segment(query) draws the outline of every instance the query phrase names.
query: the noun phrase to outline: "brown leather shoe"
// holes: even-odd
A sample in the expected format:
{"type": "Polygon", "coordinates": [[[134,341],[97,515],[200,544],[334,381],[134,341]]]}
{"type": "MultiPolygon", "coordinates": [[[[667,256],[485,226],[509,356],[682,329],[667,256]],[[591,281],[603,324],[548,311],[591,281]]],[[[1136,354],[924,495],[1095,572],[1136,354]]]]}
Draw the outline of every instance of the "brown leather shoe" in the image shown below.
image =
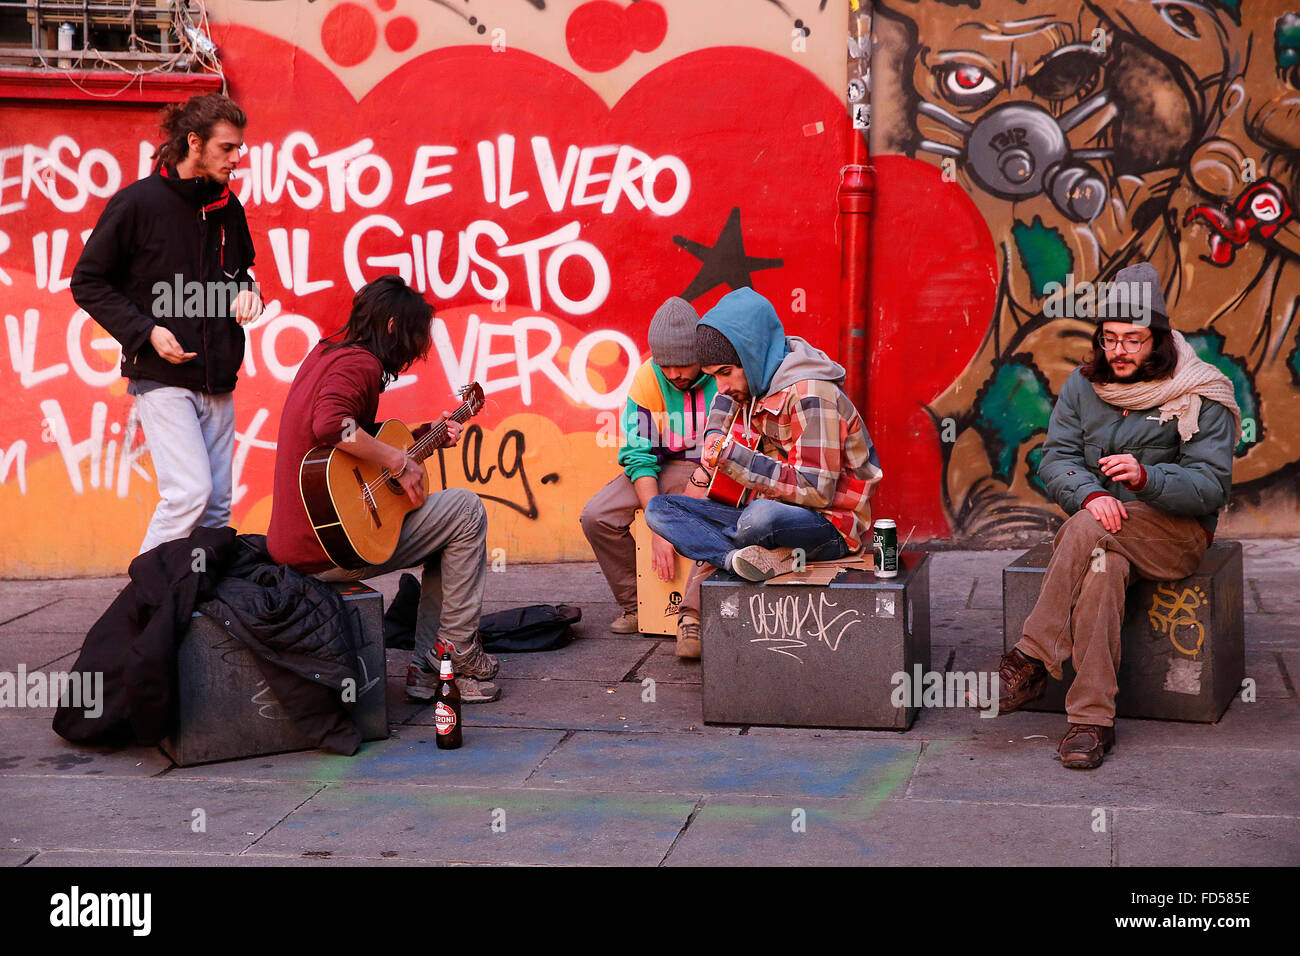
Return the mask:
{"type": "Polygon", "coordinates": [[[1045,692],[1049,676],[1044,663],[1013,648],[1001,656],[998,670],[999,688],[998,711],[999,715],[1017,710],[1041,696],[1045,692]]]}
{"type": "Polygon", "coordinates": [[[639,619],[638,612],[635,610],[624,610],[619,618],[615,619],[609,626],[610,631],[617,634],[632,634],[639,633],[639,619]]]}
{"type": "Polygon", "coordinates": [[[691,660],[698,660],[701,656],[701,624],[697,618],[683,615],[679,617],[676,639],[676,656],[682,659],[691,660]]]}
{"type": "Polygon", "coordinates": [[[1096,725],[1071,723],[1058,748],[1058,753],[1063,766],[1072,769],[1091,769],[1100,765],[1103,761],[1105,753],[1111,750],[1115,742],[1114,727],[1096,725]]]}

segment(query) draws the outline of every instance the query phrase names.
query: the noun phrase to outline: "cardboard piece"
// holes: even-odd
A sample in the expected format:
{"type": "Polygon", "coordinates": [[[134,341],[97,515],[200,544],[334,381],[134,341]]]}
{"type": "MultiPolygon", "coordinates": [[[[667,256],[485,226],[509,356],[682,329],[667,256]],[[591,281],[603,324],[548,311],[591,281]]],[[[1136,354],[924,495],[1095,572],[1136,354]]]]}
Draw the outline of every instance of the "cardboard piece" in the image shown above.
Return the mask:
{"type": "Polygon", "coordinates": [[[824,586],[839,578],[844,572],[850,570],[874,571],[873,555],[868,550],[859,555],[850,556],[832,561],[809,562],[804,570],[776,576],[764,583],[768,585],[809,585],[824,586]]]}

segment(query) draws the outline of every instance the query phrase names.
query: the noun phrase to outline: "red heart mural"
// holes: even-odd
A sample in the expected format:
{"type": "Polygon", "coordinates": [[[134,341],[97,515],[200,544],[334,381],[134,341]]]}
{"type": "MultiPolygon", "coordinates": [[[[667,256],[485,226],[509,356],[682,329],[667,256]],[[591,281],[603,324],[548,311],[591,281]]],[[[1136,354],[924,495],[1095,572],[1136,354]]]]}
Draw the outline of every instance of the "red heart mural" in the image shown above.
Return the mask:
{"type": "Polygon", "coordinates": [[[987,334],[996,296],[997,270],[994,244],[985,221],[964,188],[943,180],[939,170],[928,163],[900,156],[874,156],[876,198],[872,228],[868,428],[878,448],[886,475],[872,504],[876,515],[898,517],[901,537],[914,528],[915,541],[951,533],[941,508],[942,434],[924,408],[952,383],[974,355],[987,334]]]}
{"type": "MultiPolygon", "coordinates": [[[[355,104],[326,68],[270,37],[235,27],[222,43],[234,95],[250,115],[249,137],[264,185],[274,191],[286,141],[299,130],[313,136],[319,158],[369,139],[368,155],[387,163],[392,181],[386,191],[378,162],[366,162],[354,186],[332,195],[328,166],[307,170],[317,183],[299,188],[306,201],[294,201],[294,170],[278,203],[257,204],[251,183],[241,185],[259,249],[259,276],[276,287],[268,230],[309,229],[311,275],[336,280],[332,289],[283,297],[284,308],[312,316],[326,330],[342,322],[352,290],[347,282],[349,235],[355,239],[355,260],[383,258],[385,263],[356,269],[366,280],[395,267],[429,273],[429,245],[441,240],[438,268],[444,291],[455,287],[459,267],[467,276],[452,295],[437,294],[426,274],[424,287],[442,315],[451,305],[481,306],[501,289],[508,304],[564,320],[580,331],[622,329],[644,348],[644,328],[659,302],[686,289],[702,266],[673,237],[713,244],[735,206],[741,210],[746,254],[783,260],[782,267],[753,273],[753,285],[781,308],[791,330],[836,351],[838,287],[834,200],[845,126],[839,104],[814,77],[779,57],[743,49],[714,49],[679,58],[646,76],[611,109],[577,78],[543,59],[521,52],[468,47],[431,52],[404,65],[355,104]],[[583,248],[553,265],[554,235],[567,228],[583,248]],[[481,224],[476,249],[462,267],[460,233],[481,224]],[[601,262],[609,277],[607,295],[592,295],[601,262]],[[809,138],[803,125],[823,119],[829,132],[809,138]],[[726,77],[719,96],[701,97],[699,90],[718,85],[726,77]],[[425,248],[425,269],[419,269],[413,239],[425,248]],[[357,224],[369,217],[374,225],[361,233],[357,224]],[[373,216],[396,222],[400,235],[373,216]],[[427,176],[412,175],[419,159],[427,176]],[[807,311],[790,313],[796,299],[807,311]]],[[[701,312],[730,288],[718,286],[696,301],[701,312]]],[[[310,157],[301,145],[293,153],[300,168],[310,157]]]]}
{"type": "MultiPolygon", "coordinates": [[[[751,49],[717,48],[684,55],[649,73],[611,107],[571,73],[526,52],[470,47],[440,49],[405,63],[356,103],[330,71],[287,43],[245,27],[217,30],[232,95],[251,117],[239,181],[258,251],[257,271],[271,315],[249,334],[249,354],[236,395],[242,449],[236,522],[267,502],[279,410],[293,370],[315,336],[343,324],[355,282],[400,270],[434,302],[443,321],[441,345],[415,373],[418,381],[385,397],[382,414],[418,420],[451,405],[450,386],[478,374],[495,383],[480,424],[491,430],[517,414],[543,416],[564,434],[594,433],[645,341],[645,327],[659,302],[693,287],[701,313],[731,288],[701,276],[748,282],[774,302],[791,332],[838,353],[839,271],[836,190],[848,132],[842,104],[816,77],[787,59],[751,49]]],[[[30,176],[24,207],[0,216],[0,265],[16,283],[6,291],[10,346],[29,367],[5,415],[5,442],[25,441],[27,469],[51,457],[49,503],[67,498],[66,469],[108,473],[108,443],[122,440],[129,401],[83,368],[111,369],[111,359],[90,348],[93,326],[78,323],[79,345],[67,341],[72,298],[60,290],[108,194],[138,175],[141,141],[157,137],[144,112],[125,131],[121,111],[80,106],[25,111],[21,140],[0,146],[54,158],[30,176]],[[68,442],[61,447],[49,427],[46,402],[55,401],[68,442]],[[23,312],[37,312],[28,344],[23,312]]],[[[554,480],[553,508],[575,515],[593,484],[615,474],[614,448],[589,449],[569,449],[529,468],[554,480]]],[[[153,488],[136,480],[128,492],[138,511],[152,509],[153,488]]],[[[0,193],[0,209],[20,192],[12,183],[0,193]]],[[[578,552],[576,522],[562,533],[578,552]]],[[[540,457],[546,442],[537,437],[528,453],[540,457]]]]}

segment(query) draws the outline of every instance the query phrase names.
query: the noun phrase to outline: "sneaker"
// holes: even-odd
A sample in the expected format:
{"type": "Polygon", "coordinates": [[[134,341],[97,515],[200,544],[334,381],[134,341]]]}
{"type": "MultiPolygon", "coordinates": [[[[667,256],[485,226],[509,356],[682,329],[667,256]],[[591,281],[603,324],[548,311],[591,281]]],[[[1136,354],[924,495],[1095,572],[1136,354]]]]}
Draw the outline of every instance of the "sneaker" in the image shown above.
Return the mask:
{"type": "Polygon", "coordinates": [[[439,669],[429,665],[426,660],[417,655],[408,665],[405,684],[407,697],[414,700],[425,701],[432,700],[436,693],[439,682],[439,669]]]}
{"type": "Polygon", "coordinates": [[[679,658],[697,660],[701,658],[701,626],[699,620],[693,617],[681,616],[678,622],[676,640],[676,654],[679,658]]]}
{"type": "Polygon", "coordinates": [[[1036,658],[1032,658],[1013,647],[1001,657],[997,673],[999,682],[998,715],[1005,714],[1021,708],[1042,696],[1046,689],[1049,675],[1044,664],[1036,658]]]}
{"type": "Polygon", "coordinates": [[[463,653],[450,645],[444,645],[450,648],[453,668],[458,680],[463,677],[484,681],[489,681],[497,676],[499,669],[499,661],[484,651],[481,641],[476,635],[470,646],[463,653]]]}
{"type": "Polygon", "coordinates": [[[470,677],[457,676],[455,680],[463,704],[490,702],[497,699],[500,694],[500,689],[497,684],[488,680],[481,680],[470,677]]]}
{"type": "Polygon", "coordinates": [[[627,634],[640,633],[638,613],[634,610],[632,611],[623,611],[621,616],[615,620],[610,625],[609,630],[614,633],[621,634],[627,634]]]}
{"type": "Polygon", "coordinates": [[[768,549],[756,544],[739,549],[733,553],[731,562],[732,570],[741,577],[753,582],[763,582],[775,576],[789,572],[794,568],[793,548],[768,549]]]}
{"type": "Polygon", "coordinates": [[[1091,769],[1100,765],[1103,761],[1105,753],[1112,749],[1115,742],[1114,728],[1097,725],[1071,723],[1058,748],[1058,753],[1063,767],[1074,769],[1091,769]]]}

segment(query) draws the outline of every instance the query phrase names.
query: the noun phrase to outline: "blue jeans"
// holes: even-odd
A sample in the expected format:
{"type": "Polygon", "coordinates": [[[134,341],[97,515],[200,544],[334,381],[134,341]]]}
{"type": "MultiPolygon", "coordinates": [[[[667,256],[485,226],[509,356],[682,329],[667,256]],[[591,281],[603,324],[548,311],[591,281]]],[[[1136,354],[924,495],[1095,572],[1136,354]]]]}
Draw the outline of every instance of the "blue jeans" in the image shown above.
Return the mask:
{"type": "Polygon", "coordinates": [[[843,537],[827,519],[811,509],[768,499],[758,499],[741,510],[706,499],[661,494],[652,498],[645,512],[646,522],[653,531],[673,544],[677,551],[688,558],[705,561],[719,568],[725,568],[728,553],[753,544],[769,548],[803,548],[808,561],[833,560],[847,556],[848,549],[843,537]]]}

